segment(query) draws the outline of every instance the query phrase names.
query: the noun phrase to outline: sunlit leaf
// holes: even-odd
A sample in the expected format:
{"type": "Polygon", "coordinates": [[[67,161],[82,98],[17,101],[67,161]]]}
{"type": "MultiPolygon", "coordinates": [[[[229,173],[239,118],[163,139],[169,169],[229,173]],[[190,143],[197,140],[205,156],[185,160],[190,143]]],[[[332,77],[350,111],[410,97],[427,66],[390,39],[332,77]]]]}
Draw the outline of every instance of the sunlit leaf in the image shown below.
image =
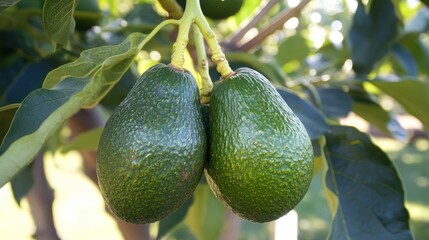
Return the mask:
{"type": "Polygon", "coordinates": [[[71,35],[74,31],[75,26],[75,22],[73,18],[73,15],[76,4],[76,0],[45,0],[43,11],[43,20],[44,28],[47,33],[51,38],[54,43],[62,45],[67,46],[71,35]]]}
{"type": "Polygon", "coordinates": [[[69,143],[64,146],[60,151],[65,152],[73,150],[79,151],[83,150],[88,151],[94,151],[98,149],[98,145],[101,134],[102,134],[103,128],[99,127],[101,128],[95,128],[88,131],[82,133],[76,137],[69,143]]]}
{"type": "Polygon", "coordinates": [[[194,202],[190,208],[187,215],[185,220],[189,228],[198,240],[214,240],[218,238],[222,230],[225,218],[223,205],[218,201],[209,188],[207,184],[199,184],[194,194],[194,202]]]}
{"type": "Polygon", "coordinates": [[[353,112],[354,112],[366,120],[370,123],[375,125],[378,129],[385,133],[390,135],[401,141],[405,141],[408,136],[407,132],[400,124],[391,113],[388,112],[384,109],[367,94],[366,92],[357,90],[350,90],[350,93],[354,100],[353,103],[353,112]]]}
{"type": "Polygon", "coordinates": [[[400,178],[394,166],[387,155],[379,148],[373,144],[368,136],[351,127],[339,126],[334,126],[326,136],[326,142],[325,155],[328,167],[325,179],[328,189],[337,196],[339,201],[337,206],[329,239],[396,239],[400,240],[413,239],[409,227],[409,215],[404,205],[404,192],[400,178]]]}
{"type": "MultiPolygon", "coordinates": [[[[104,63],[93,73],[91,77],[82,78],[78,76],[71,77],[70,74],[63,80],[57,84],[51,89],[44,88],[35,90],[26,97],[22,103],[15,116],[9,131],[0,147],[0,187],[6,183],[33,160],[36,155],[50,136],[63,126],[66,120],[82,108],[95,105],[122,76],[127,70],[142,47],[142,41],[145,36],[139,33],[135,33],[130,35],[124,42],[129,44],[120,44],[113,46],[109,46],[112,54],[120,52],[120,54],[107,56],[104,63]]],[[[80,73],[74,68],[75,64],[67,64],[59,68],[67,75],[67,66],[71,66],[70,72],[80,73]]],[[[99,48],[95,48],[87,51],[89,55],[94,54],[100,50],[99,48]]],[[[47,75],[47,81],[51,77],[56,75],[47,75]]],[[[64,79],[59,74],[60,79],[64,79]]],[[[105,50],[106,46],[101,49],[105,50]]]]}
{"type": "Polygon", "coordinates": [[[381,89],[385,93],[392,97],[402,105],[407,112],[413,115],[417,118],[422,122],[426,129],[429,129],[429,116],[428,112],[429,100],[429,81],[422,81],[414,79],[403,79],[399,81],[388,81],[378,80],[370,81],[370,83],[381,89]]]}
{"type": "Polygon", "coordinates": [[[279,44],[278,54],[277,52],[276,57],[277,63],[281,66],[288,62],[292,60],[297,60],[302,62],[308,55],[310,51],[310,49],[307,43],[305,42],[307,41],[303,36],[299,34],[296,34],[292,36],[287,38],[286,39],[286,40],[279,44]]]}

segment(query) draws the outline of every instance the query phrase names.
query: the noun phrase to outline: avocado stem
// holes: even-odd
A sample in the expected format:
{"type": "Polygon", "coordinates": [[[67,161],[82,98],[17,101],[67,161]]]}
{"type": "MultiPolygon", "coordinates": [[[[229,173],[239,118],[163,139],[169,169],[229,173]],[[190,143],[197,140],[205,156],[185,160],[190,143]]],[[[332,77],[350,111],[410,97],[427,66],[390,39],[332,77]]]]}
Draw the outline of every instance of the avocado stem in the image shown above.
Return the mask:
{"type": "Polygon", "coordinates": [[[183,14],[183,10],[176,0],[159,0],[160,5],[168,12],[168,17],[174,19],[179,19],[181,18],[183,14]]]}
{"type": "Polygon", "coordinates": [[[182,17],[179,21],[179,30],[178,35],[176,41],[173,45],[173,53],[171,59],[171,64],[179,68],[182,68],[185,60],[184,55],[185,50],[187,45],[189,41],[189,34],[192,23],[196,23],[198,27],[209,48],[212,55],[212,60],[217,66],[217,70],[221,75],[223,77],[227,77],[233,74],[233,72],[229,65],[224,53],[223,53],[219,44],[213,31],[210,27],[206,19],[201,10],[200,4],[199,0],[186,0],[186,8],[182,17]]]}
{"type": "Polygon", "coordinates": [[[192,30],[192,36],[194,40],[196,49],[196,53],[198,65],[198,71],[201,77],[201,85],[200,89],[201,103],[205,104],[210,102],[210,98],[211,92],[213,85],[209,74],[209,70],[207,56],[203,39],[203,37],[198,27],[193,23],[192,30]]]}

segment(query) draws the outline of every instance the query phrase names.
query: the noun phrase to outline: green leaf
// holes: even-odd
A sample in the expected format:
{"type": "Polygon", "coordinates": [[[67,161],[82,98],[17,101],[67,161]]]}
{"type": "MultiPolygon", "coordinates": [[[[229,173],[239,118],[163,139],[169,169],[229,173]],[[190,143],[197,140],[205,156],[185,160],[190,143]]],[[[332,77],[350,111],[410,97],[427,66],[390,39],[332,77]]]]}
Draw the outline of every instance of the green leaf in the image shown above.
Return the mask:
{"type": "Polygon", "coordinates": [[[346,92],[339,88],[316,88],[319,95],[322,107],[321,108],[322,112],[328,117],[333,118],[337,118],[346,117],[350,112],[352,110],[353,100],[346,92]]]}
{"type": "Polygon", "coordinates": [[[392,48],[393,57],[397,60],[399,64],[405,73],[404,75],[412,76],[413,77],[417,77],[418,75],[418,66],[416,61],[409,51],[403,46],[399,44],[395,44],[392,48]]]}
{"type": "Polygon", "coordinates": [[[359,0],[357,9],[353,19],[353,23],[349,35],[349,40],[351,48],[351,58],[353,62],[353,70],[358,74],[367,74],[371,72],[377,62],[387,53],[398,36],[400,31],[400,21],[394,5],[391,0],[384,0],[370,1],[369,11],[367,13],[364,5],[361,0],[359,0]]]}
{"type": "Polygon", "coordinates": [[[302,99],[298,96],[292,92],[286,89],[277,88],[277,90],[281,96],[292,110],[298,117],[305,127],[307,132],[312,140],[317,139],[322,135],[328,130],[328,126],[325,120],[324,115],[320,112],[310,103],[302,99]]]}
{"type": "Polygon", "coordinates": [[[427,130],[429,130],[429,115],[427,110],[429,105],[429,82],[425,81],[421,81],[412,79],[401,79],[403,80],[392,82],[394,81],[374,80],[369,82],[374,85],[393,98],[409,113],[413,115],[421,121],[427,130]]]}
{"type": "Polygon", "coordinates": [[[368,93],[362,91],[354,90],[350,90],[350,93],[354,100],[353,103],[353,112],[354,112],[369,122],[373,124],[380,130],[387,134],[389,134],[397,139],[401,141],[406,141],[407,137],[407,132],[393,116],[372,99],[368,93]]]}
{"type": "Polygon", "coordinates": [[[282,66],[286,63],[293,60],[297,60],[301,62],[307,57],[310,51],[310,49],[306,42],[307,40],[300,34],[296,34],[292,36],[287,38],[286,39],[286,40],[279,44],[278,48],[279,46],[278,52],[276,55],[276,60],[279,65],[282,66]]]}
{"type": "Polygon", "coordinates": [[[413,59],[414,60],[418,67],[418,71],[427,75],[429,75],[429,68],[427,67],[429,64],[429,48],[422,38],[422,34],[417,32],[410,32],[412,33],[407,33],[401,36],[397,44],[401,46],[410,53],[413,59]]]}
{"type": "Polygon", "coordinates": [[[190,208],[187,215],[185,220],[190,230],[195,236],[199,240],[213,240],[218,239],[222,230],[225,218],[223,205],[218,201],[209,188],[207,184],[199,184],[197,188],[194,193],[194,202],[190,208]]]}
{"type": "Polygon", "coordinates": [[[76,0],[46,0],[44,4],[43,11],[43,22],[44,28],[47,33],[55,44],[59,44],[64,46],[68,46],[70,36],[74,32],[75,24],[73,17],[74,10],[76,5],[76,0]]]}
{"type": "Polygon", "coordinates": [[[4,95],[0,99],[0,105],[8,104],[13,103],[18,103],[22,101],[29,93],[36,89],[41,87],[44,79],[49,72],[55,67],[60,65],[52,59],[47,58],[37,61],[26,64],[14,78],[7,88],[4,95]]]}
{"type": "Polygon", "coordinates": [[[24,198],[31,189],[33,185],[33,165],[35,164],[30,164],[30,165],[26,167],[17,175],[12,179],[11,184],[12,192],[15,200],[18,205],[20,205],[22,198],[24,198]]]}
{"type": "Polygon", "coordinates": [[[189,209],[193,202],[193,197],[191,197],[191,198],[187,200],[181,208],[172,214],[163,219],[159,222],[159,228],[158,233],[156,239],[161,239],[166,235],[176,226],[181,222],[183,221],[189,209]]]}
{"type": "Polygon", "coordinates": [[[18,2],[20,1],[18,0],[1,0],[0,3],[0,12],[13,5],[17,3],[18,2]]]}
{"type": "Polygon", "coordinates": [[[404,192],[400,178],[394,166],[388,157],[382,150],[372,143],[369,137],[365,134],[352,127],[338,126],[333,126],[326,136],[326,142],[325,155],[328,166],[328,170],[326,174],[326,184],[330,191],[338,197],[338,203],[329,239],[381,239],[400,240],[413,239],[409,227],[409,215],[404,205],[404,192]]]}
{"type": "MultiPolygon", "coordinates": [[[[60,67],[63,73],[69,76],[50,89],[43,88],[35,90],[26,97],[22,103],[15,116],[10,129],[0,147],[0,187],[5,184],[22,169],[30,163],[43,146],[44,142],[64,124],[66,120],[82,108],[95,105],[122,76],[127,70],[143,46],[144,35],[137,33],[131,35],[122,43],[117,45],[97,48],[87,50],[88,55],[94,55],[102,49],[101,54],[107,57],[93,74],[85,78],[71,77],[67,70],[67,66],[71,66],[70,72],[80,73],[74,68],[76,64],[67,64],[60,67]],[[110,50],[113,55],[109,56],[104,52],[110,50]]],[[[55,81],[49,78],[55,76],[51,74],[47,76],[47,81],[51,83],[55,81]]],[[[81,62],[80,58],[75,61],[81,62]]],[[[62,79],[61,75],[57,76],[62,79]]]]}
{"type": "Polygon", "coordinates": [[[100,139],[103,129],[102,127],[98,128],[95,128],[88,131],[82,133],[76,137],[69,143],[64,146],[61,150],[61,152],[67,152],[73,150],[79,151],[83,150],[88,151],[96,151],[98,148],[99,139],[100,139]]]}

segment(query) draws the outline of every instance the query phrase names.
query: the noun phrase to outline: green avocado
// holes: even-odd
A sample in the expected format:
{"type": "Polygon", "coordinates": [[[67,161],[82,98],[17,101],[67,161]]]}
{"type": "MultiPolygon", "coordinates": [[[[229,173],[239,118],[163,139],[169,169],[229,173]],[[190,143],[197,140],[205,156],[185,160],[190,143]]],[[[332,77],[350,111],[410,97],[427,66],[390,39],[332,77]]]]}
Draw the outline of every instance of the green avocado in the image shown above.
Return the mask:
{"type": "MultiPolygon", "coordinates": [[[[201,9],[204,15],[209,18],[216,20],[225,19],[238,13],[241,8],[243,4],[243,0],[200,0],[200,3],[201,9]]],[[[184,9],[186,8],[186,0],[178,0],[179,5],[184,9]]]]}
{"type": "Polygon", "coordinates": [[[256,71],[248,68],[239,68],[232,77],[216,82],[213,88],[210,102],[209,125],[210,138],[209,145],[209,157],[205,174],[209,185],[216,197],[234,212],[243,218],[256,222],[266,222],[274,220],[284,215],[296,206],[307,192],[313,173],[313,152],[310,139],[303,125],[284,101],[270,82],[262,75],[256,71]]]}
{"type": "Polygon", "coordinates": [[[197,84],[193,76],[187,71],[179,70],[164,64],[157,64],[146,71],[136,83],[127,96],[115,110],[107,122],[100,140],[96,165],[99,187],[107,205],[115,215],[127,222],[144,224],[157,221],[176,211],[193,193],[203,173],[206,148],[206,138],[197,84]]]}

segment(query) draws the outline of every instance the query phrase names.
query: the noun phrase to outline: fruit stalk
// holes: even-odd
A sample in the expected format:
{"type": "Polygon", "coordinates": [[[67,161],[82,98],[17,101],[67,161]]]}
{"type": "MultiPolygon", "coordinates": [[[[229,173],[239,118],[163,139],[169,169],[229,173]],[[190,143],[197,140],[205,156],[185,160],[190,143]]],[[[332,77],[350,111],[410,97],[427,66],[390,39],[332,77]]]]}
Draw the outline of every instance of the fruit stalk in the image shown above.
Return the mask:
{"type": "Polygon", "coordinates": [[[213,31],[210,27],[208,23],[201,10],[200,4],[199,0],[187,0],[186,4],[186,8],[182,17],[179,21],[179,30],[177,39],[173,46],[173,53],[171,59],[171,64],[177,68],[182,69],[185,60],[184,55],[185,50],[187,45],[189,41],[189,34],[192,23],[196,23],[204,38],[209,48],[212,55],[212,60],[217,66],[217,70],[223,78],[227,78],[234,73],[230,67],[220,46],[213,31]]]}
{"type": "Polygon", "coordinates": [[[192,32],[196,48],[196,52],[198,64],[198,70],[201,77],[201,86],[200,91],[201,99],[201,103],[206,104],[204,103],[209,103],[211,91],[213,87],[213,84],[210,77],[209,72],[207,57],[203,37],[198,27],[194,24],[192,27],[192,32]]]}
{"type": "Polygon", "coordinates": [[[169,15],[168,17],[174,19],[180,19],[183,14],[183,10],[176,0],[159,0],[160,5],[167,11],[169,15]]]}

